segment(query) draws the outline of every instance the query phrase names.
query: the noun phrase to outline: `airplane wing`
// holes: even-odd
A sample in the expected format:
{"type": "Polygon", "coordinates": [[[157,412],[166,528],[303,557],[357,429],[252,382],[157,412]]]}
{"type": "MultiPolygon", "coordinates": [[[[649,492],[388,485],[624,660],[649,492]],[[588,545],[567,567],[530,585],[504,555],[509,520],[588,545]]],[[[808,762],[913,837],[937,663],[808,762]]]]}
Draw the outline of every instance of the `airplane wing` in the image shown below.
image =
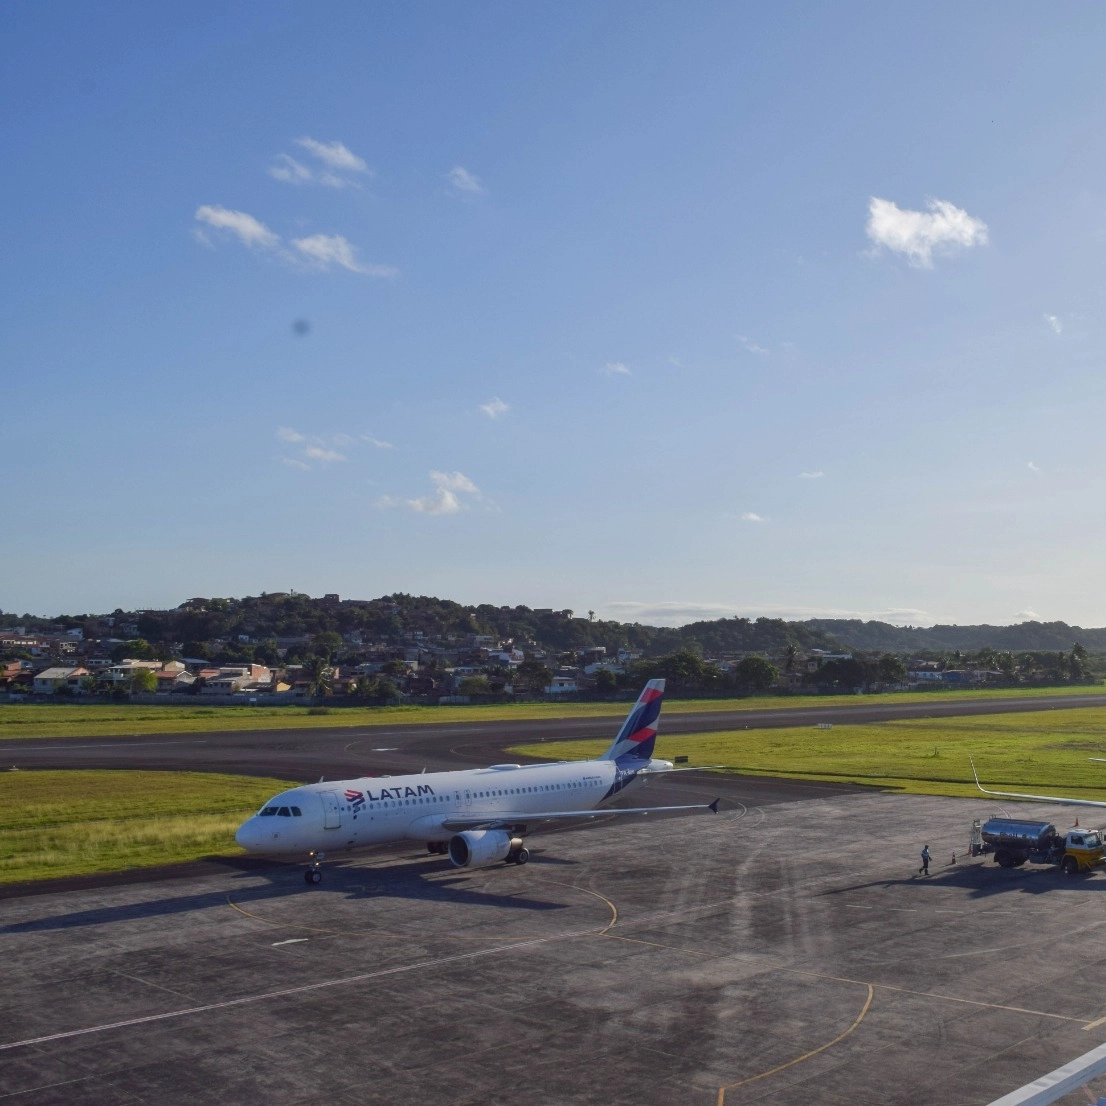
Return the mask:
{"type": "Polygon", "coordinates": [[[661,776],[670,774],[675,772],[698,771],[721,769],[725,769],[731,766],[723,765],[698,765],[694,766],[684,766],[662,769],[654,769],[644,768],[638,770],[638,774],[644,776],[649,776],[656,775],[661,776]]]}
{"type": "Polygon", "coordinates": [[[490,812],[485,814],[457,815],[446,816],[440,824],[442,829],[453,832],[475,829],[499,829],[545,821],[573,819],[589,819],[614,815],[647,815],[653,813],[700,810],[708,810],[717,814],[719,799],[709,804],[703,804],[638,808],[602,808],[598,809],[539,813],[529,812],[490,812]]]}
{"type": "Polygon", "coordinates": [[[983,787],[980,783],[973,759],[969,757],[976,783],[980,791],[988,795],[1033,801],[1055,803],[1065,805],[1077,805],[1102,808],[1106,806],[1106,801],[1073,798],[991,790],[983,787]]]}

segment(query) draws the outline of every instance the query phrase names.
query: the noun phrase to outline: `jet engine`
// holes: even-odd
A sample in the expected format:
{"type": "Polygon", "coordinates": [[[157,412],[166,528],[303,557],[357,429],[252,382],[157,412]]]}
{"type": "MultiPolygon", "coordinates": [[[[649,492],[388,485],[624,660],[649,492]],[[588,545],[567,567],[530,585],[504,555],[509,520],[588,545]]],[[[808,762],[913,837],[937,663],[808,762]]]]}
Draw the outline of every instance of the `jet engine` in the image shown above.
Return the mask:
{"type": "Polygon", "coordinates": [[[522,851],[522,841],[501,830],[468,830],[455,835],[449,840],[448,853],[452,864],[459,868],[476,868],[490,865],[503,860],[514,859],[522,851]]]}

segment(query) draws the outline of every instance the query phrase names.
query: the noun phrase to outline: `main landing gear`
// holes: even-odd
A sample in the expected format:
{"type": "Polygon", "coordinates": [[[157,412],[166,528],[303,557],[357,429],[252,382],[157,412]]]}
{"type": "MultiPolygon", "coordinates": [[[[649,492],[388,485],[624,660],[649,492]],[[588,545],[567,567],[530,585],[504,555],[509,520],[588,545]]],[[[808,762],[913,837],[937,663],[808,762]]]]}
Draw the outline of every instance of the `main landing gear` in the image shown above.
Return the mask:
{"type": "Polygon", "coordinates": [[[312,885],[320,883],[322,879],[322,874],[320,868],[320,861],[325,858],[325,853],[312,851],[309,855],[310,859],[310,866],[305,870],[304,875],[305,882],[312,885]]]}
{"type": "Polygon", "coordinates": [[[448,853],[448,842],[431,841],[427,843],[427,851],[432,855],[444,855],[448,853]]]}
{"type": "Polygon", "coordinates": [[[511,844],[511,848],[505,860],[508,863],[514,863],[520,865],[526,864],[530,857],[529,849],[525,847],[520,838],[513,838],[511,844]]]}

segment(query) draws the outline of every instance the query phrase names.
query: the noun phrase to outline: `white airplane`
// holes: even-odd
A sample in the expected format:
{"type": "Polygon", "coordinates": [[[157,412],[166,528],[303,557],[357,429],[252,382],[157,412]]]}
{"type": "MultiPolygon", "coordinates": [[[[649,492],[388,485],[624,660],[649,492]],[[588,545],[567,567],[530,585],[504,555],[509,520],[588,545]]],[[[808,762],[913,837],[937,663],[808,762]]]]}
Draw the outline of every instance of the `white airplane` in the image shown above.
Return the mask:
{"type": "MultiPolygon", "coordinates": [[[[976,783],[979,790],[985,794],[992,796],[1059,804],[1064,805],[1073,805],[1093,807],[1106,807],[1106,801],[1084,799],[1023,793],[1000,791],[984,788],[980,782],[973,758],[969,757],[976,783]]],[[[1103,758],[1093,758],[1087,758],[1092,761],[1099,761],[1103,758]]]]}
{"type": "Polygon", "coordinates": [[[247,852],[281,856],[300,855],[310,859],[304,878],[309,883],[321,882],[319,863],[327,853],[413,839],[425,841],[430,853],[447,854],[454,866],[476,868],[503,861],[525,864],[530,855],[522,840],[535,823],[559,820],[696,810],[717,812],[718,800],[710,804],[645,808],[608,808],[603,805],[659,774],[689,770],[652,757],[665,680],[650,680],[607,751],[597,760],[526,765],[502,764],[480,769],[325,782],[293,788],[272,798],[239,828],[234,838],[247,852]]]}

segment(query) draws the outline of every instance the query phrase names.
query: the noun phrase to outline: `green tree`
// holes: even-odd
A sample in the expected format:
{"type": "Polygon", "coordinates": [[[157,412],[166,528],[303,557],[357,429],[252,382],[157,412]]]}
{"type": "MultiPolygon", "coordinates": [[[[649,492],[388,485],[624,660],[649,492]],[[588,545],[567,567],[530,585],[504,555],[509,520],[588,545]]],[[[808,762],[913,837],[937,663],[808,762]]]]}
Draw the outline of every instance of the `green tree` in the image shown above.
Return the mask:
{"type": "Polygon", "coordinates": [[[140,668],[132,671],[129,682],[131,693],[144,693],[156,690],[157,679],[152,669],[140,668]]]}
{"type": "Polygon", "coordinates": [[[733,673],[735,683],[740,688],[751,690],[765,690],[777,684],[779,677],[779,673],[775,666],[762,657],[753,655],[744,658],[734,666],[733,673]]]}
{"type": "Polygon", "coordinates": [[[893,654],[883,654],[877,662],[877,674],[879,681],[883,684],[895,684],[902,683],[907,678],[907,669],[901,658],[893,654]]]}
{"type": "Polygon", "coordinates": [[[553,674],[550,668],[543,662],[537,660],[529,659],[523,661],[516,670],[514,678],[514,685],[518,690],[533,694],[542,694],[552,681],[553,674]]]}
{"type": "Polygon", "coordinates": [[[461,680],[458,689],[459,694],[463,695],[486,694],[490,692],[490,686],[487,677],[482,675],[467,676],[461,680]]]}
{"type": "Polygon", "coordinates": [[[316,634],[312,642],[312,649],[316,655],[324,657],[329,663],[343,647],[343,640],[340,634],[328,631],[316,634]]]}
{"type": "Polygon", "coordinates": [[[138,638],[121,643],[112,650],[112,658],[114,662],[118,663],[126,659],[151,660],[156,659],[156,652],[149,642],[142,638],[138,638]]]}
{"type": "Polygon", "coordinates": [[[327,659],[321,655],[315,654],[305,660],[302,667],[302,674],[307,683],[307,694],[312,697],[330,695],[332,687],[333,670],[327,659]]]}
{"type": "Polygon", "coordinates": [[[596,673],[595,682],[595,690],[600,693],[612,693],[618,689],[618,682],[616,674],[608,669],[601,669],[596,673]]]}

